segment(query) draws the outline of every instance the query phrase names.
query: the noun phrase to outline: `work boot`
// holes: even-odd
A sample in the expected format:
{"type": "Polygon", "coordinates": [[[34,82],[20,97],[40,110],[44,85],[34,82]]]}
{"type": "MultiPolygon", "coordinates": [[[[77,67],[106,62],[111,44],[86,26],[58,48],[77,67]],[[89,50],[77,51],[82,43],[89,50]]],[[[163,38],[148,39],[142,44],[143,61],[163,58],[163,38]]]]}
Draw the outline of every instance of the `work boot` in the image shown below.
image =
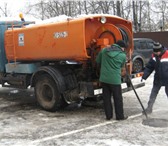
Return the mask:
{"type": "Polygon", "coordinates": [[[116,118],[116,120],[124,120],[128,119],[128,116],[124,116],[123,118],[116,118]]]}
{"type": "Polygon", "coordinates": [[[111,120],[113,118],[106,118],[107,121],[111,120]]]}

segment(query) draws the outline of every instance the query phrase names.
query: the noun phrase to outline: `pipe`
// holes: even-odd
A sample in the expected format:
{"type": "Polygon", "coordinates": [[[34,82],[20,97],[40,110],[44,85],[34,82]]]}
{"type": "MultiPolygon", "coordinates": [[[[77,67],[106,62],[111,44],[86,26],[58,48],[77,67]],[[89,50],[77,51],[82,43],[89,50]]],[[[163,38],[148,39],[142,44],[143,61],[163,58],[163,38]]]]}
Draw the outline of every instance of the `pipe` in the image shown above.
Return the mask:
{"type": "Polygon", "coordinates": [[[139,102],[143,110],[144,115],[145,114],[147,120],[148,118],[148,117],[144,107],[135,89],[133,85],[128,72],[127,65],[125,63],[126,73],[126,74],[130,82],[130,84],[139,102]]]}

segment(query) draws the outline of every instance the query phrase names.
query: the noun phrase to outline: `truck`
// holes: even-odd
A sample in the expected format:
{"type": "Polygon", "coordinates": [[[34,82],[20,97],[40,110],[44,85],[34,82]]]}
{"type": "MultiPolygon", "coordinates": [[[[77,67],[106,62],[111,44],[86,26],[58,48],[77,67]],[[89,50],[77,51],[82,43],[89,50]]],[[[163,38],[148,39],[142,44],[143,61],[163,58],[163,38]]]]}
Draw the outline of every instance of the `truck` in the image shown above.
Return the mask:
{"type": "MultiPolygon", "coordinates": [[[[96,98],[102,95],[101,83],[99,81],[99,70],[96,64],[96,57],[100,50],[114,43],[118,40],[123,40],[127,43],[128,47],[126,50],[127,58],[126,66],[127,70],[127,73],[131,79],[141,76],[141,73],[132,74],[132,63],[131,58],[133,51],[133,39],[132,22],[113,15],[97,14],[98,15],[85,15],[72,18],[68,17],[64,20],[49,22],[51,23],[26,24],[26,21],[12,21],[6,20],[0,22],[0,39],[1,43],[0,50],[0,83],[2,87],[8,87],[20,89],[28,89],[29,87],[34,88],[34,93],[38,104],[45,110],[53,112],[65,107],[70,104],[80,102],[90,98],[96,98]]],[[[130,91],[130,81],[127,77],[125,67],[122,70],[122,83],[126,83],[127,86],[123,92],[130,91]]],[[[134,88],[138,88],[145,85],[141,83],[134,88]]]]}

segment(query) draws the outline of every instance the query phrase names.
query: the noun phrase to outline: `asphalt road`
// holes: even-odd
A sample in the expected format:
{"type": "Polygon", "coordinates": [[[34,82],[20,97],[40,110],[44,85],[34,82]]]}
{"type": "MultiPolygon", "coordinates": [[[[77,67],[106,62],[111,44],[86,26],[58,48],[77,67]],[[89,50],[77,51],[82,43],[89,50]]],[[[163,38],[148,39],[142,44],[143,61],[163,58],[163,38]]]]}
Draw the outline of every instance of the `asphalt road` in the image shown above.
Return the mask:
{"type": "MultiPolygon", "coordinates": [[[[80,106],[76,104],[70,106],[63,110],[53,113],[44,111],[38,107],[35,101],[33,91],[32,89],[24,90],[20,90],[4,88],[0,88],[0,146],[70,146],[138,146],[168,146],[168,127],[167,123],[168,103],[167,98],[164,92],[164,88],[162,88],[159,94],[155,104],[153,113],[147,117],[150,119],[157,119],[166,121],[163,125],[161,124],[156,127],[154,126],[144,125],[143,122],[146,118],[142,113],[142,109],[133,91],[128,92],[123,94],[124,104],[124,108],[125,114],[129,116],[128,120],[120,121],[116,121],[114,116],[114,119],[110,121],[106,121],[105,118],[104,111],[102,107],[102,103],[100,102],[85,106],[80,106]]],[[[152,85],[152,76],[145,82],[146,85],[136,90],[145,108],[146,107],[148,99],[152,85]]],[[[133,82],[136,83],[140,82],[140,79],[138,79],[133,82]]]]}

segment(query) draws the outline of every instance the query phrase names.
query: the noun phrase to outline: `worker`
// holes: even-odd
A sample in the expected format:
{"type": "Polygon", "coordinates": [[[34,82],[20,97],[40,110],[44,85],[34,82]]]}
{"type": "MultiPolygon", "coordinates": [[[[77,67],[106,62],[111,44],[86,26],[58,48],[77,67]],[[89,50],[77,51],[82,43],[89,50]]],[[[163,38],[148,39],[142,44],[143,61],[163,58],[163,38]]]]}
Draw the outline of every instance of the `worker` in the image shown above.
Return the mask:
{"type": "Polygon", "coordinates": [[[155,71],[153,85],[149,98],[148,105],[146,109],[145,110],[147,114],[148,114],[152,113],[153,107],[155,101],[159,91],[162,86],[165,86],[165,92],[168,98],[168,50],[162,46],[159,42],[155,42],[153,46],[153,52],[152,56],[149,61],[144,70],[144,74],[143,74],[141,82],[143,79],[145,80],[149,77],[152,72],[155,71]]]}
{"type": "Polygon", "coordinates": [[[121,84],[121,70],[124,65],[126,61],[126,55],[125,50],[127,46],[125,42],[122,40],[118,40],[117,42],[109,47],[102,49],[99,53],[96,59],[97,64],[100,66],[100,77],[99,79],[101,83],[103,91],[103,96],[104,108],[107,121],[113,118],[113,108],[111,100],[111,96],[113,96],[114,101],[114,105],[115,109],[116,120],[124,120],[128,118],[127,116],[124,116],[123,103],[122,93],[121,84]]]}

